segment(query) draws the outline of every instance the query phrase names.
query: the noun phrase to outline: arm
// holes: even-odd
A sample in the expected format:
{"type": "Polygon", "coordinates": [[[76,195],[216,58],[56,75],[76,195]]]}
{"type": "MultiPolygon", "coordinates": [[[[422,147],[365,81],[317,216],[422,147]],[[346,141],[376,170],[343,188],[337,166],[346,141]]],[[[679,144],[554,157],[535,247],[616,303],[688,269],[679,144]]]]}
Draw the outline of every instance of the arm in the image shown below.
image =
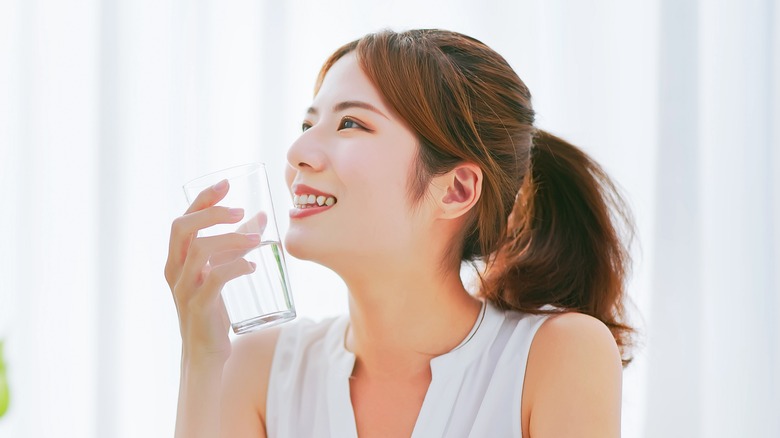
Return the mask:
{"type": "Polygon", "coordinates": [[[181,373],[175,435],[179,437],[254,436],[265,436],[263,421],[268,374],[277,334],[273,331],[265,331],[243,337],[232,346],[228,337],[229,322],[220,293],[226,282],[254,271],[254,265],[239,257],[213,266],[207,262],[215,255],[230,252],[241,254],[258,245],[260,236],[235,233],[206,237],[197,237],[198,230],[220,223],[237,223],[243,216],[243,212],[213,206],[227,194],[228,186],[227,182],[204,189],[184,215],[176,219],[172,226],[168,258],[165,269],[165,277],[171,289],[178,314],[182,341],[181,373]]]}
{"type": "Polygon", "coordinates": [[[233,353],[224,368],[222,383],[220,414],[221,420],[220,437],[266,437],[265,413],[269,379],[274,352],[279,333],[279,328],[272,328],[256,332],[242,335],[234,342],[233,353]]]}
{"type": "Polygon", "coordinates": [[[175,434],[176,437],[217,437],[220,429],[220,419],[218,414],[220,410],[222,393],[221,386],[224,362],[215,360],[211,361],[197,361],[191,360],[183,354],[181,364],[181,370],[175,434]]]}
{"type": "Polygon", "coordinates": [[[187,437],[266,437],[265,420],[265,404],[273,354],[279,331],[275,328],[240,336],[233,344],[232,352],[226,361],[190,360],[183,355],[176,426],[176,436],[187,437]]]}
{"type": "Polygon", "coordinates": [[[567,313],[549,318],[539,329],[531,346],[522,398],[522,428],[524,437],[540,438],[557,437],[620,437],[622,375],[622,365],[619,351],[612,335],[606,326],[595,318],[580,313],[567,313]]]}

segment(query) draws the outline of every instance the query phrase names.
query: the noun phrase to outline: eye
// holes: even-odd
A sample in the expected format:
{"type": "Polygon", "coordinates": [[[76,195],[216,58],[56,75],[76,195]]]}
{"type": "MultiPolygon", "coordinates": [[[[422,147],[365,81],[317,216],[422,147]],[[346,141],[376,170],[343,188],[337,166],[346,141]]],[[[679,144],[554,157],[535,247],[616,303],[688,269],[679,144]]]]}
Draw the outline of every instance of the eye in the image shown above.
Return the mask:
{"type": "Polygon", "coordinates": [[[311,128],[313,126],[308,122],[303,122],[301,126],[302,132],[304,132],[311,128]]]}
{"type": "Polygon", "coordinates": [[[351,118],[346,117],[341,120],[341,121],[338,128],[339,130],[346,129],[365,129],[364,127],[351,118]]]}

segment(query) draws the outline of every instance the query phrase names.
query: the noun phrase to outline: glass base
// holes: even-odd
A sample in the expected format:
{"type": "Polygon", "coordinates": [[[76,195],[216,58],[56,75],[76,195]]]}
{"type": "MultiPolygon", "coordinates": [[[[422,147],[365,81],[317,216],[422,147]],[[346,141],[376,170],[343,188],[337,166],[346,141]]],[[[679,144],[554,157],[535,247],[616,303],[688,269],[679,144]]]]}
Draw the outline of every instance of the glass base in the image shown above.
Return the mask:
{"type": "Polygon", "coordinates": [[[293,310],[286,310],[265,315],[240,322],[232,325],[233,332],[237,334],[243,334],[274,326],[295,319],[297,313],[293,310]]]}

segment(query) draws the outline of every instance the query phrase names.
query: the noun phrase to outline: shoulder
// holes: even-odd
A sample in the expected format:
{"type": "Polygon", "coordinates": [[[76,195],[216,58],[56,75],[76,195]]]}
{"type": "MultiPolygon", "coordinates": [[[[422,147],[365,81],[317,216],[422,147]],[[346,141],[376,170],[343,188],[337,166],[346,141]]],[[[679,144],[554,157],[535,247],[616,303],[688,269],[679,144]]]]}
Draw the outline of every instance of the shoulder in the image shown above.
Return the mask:
{"type": "Polygon", "coordinates": [[[223,392],[223,416],[229,417],[232,423],[239,423],[239,418],[259,418],[262,423],[264,421],[265,403],[271,367],[277,342],[283,327],[276,327],[238,336],[233,342],[231,354],[224,367],[222,384],[223,392]]]}
{"type": "Polygon", "coordinates": [[[569,380],[593,379],[600,377],[607,379],[621,378],[622,372],[622,364],[619,350],[613,335],[605,324],[592,316],[574,312],[569,312],[550,316],[540,326],[533,339],[529,353],[527,374],[533,381],[550,381],[558,385],[570,384],[569,380]]]}
{"type": "Polygon", "coordinates": [[[267,389],[268,378],[277,355],[282,354],[297,353],[325,340],[336,319],[331,318],[316,322],[308,319],[300,319],[283,325],[238,336],[233,342],[231,355],[226,365],[225,373],[227,377],[231,377],[244,382],[243,387],[246,387],[247,379],[257,379],[263,395],[267,389]],[[285,347],[281,349],[276,346],[281,343],[285,347]]]}
{"type": "Polygon", "coordinates": [[[562,356],[571,359],[579,358],[584,360],[601,359],[615,362],[618,367],[622,367],[618,347],[612,334],[606,325],[599,320],[589,315],[573,312],[550,316],[540,327],[533,342],[532,349],[538,351],[540,355],[562,356]]]}
{"type": "Polygon", "coordinates": [[[620,411],[622,364],[618,347],[610,331],[605,324],[593,317],[580,313],[570,312],[549,317],[539,328],[533,340],[529,354],[523,400],[524,428],[528,427],[533,436],[618,436],[620,429],[620,411]]]}
{"type": "Polygon", "coordinates": [[[264,425],[265,421],[266,404],[271,374],[280,351],[277,345],[285,345],[281,352],[282,357],[295,351],[299,352],[321,339],[331,325],[332,320],[326,320],[316,323],[306,319],[300,319],[283,325],[241,335],[233,339],[231,355],[224,366],[222,384],[223,408],[223,416],[232,424],[239,425],[244,419],[251,418],[259,419],[264,425]]]}

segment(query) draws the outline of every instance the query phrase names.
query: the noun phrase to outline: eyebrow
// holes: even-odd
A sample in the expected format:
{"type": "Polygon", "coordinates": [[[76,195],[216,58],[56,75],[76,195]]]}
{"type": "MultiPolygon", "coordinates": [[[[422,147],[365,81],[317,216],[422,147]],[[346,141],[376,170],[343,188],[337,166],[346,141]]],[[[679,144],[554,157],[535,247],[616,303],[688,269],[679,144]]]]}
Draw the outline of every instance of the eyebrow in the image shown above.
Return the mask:
{"type": "MultiPolygon", "coordinates": [[[[340,112],[352,108],[360,108],[368,110],[376,113],[385,118],[389,120],[389,119],[384,113],[374,106],[366,102],[358,101],[345,101],[335,104],[332,112],[340,112]]],[[[318,114],[318,110],[312,106],[307,109],[307,114],[316,115],[318,114]]]]}

